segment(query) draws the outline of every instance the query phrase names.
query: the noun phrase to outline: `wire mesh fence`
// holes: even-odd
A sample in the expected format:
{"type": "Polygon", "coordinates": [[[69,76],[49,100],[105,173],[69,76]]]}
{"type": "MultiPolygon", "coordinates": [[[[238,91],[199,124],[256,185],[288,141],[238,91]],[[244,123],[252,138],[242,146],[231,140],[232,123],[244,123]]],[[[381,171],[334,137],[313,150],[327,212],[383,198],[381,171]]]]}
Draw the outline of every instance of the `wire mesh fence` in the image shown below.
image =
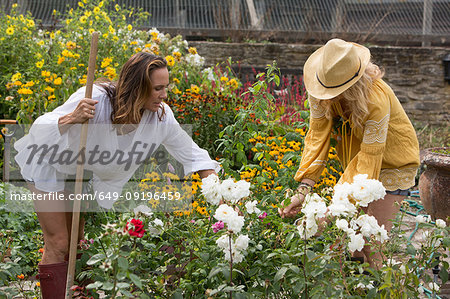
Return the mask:
{"type": "MultiPolygon", "coordinates": [[[[233,32],[252,32],[254,37],[259,35],[272,37],[302,36],[316,39],[325,34],[353,34],[360,42],[375,36],[389,36],[391,40],[428,41],[439,41],[446,44],[450,38],[450,0],[115,0],[120,5],[139,8],[150,13],[150,17],[143,27],[148,28],[155,27],[182,31],[189,34],[189,32],[206,37],[211,36],[229,36],[233,32]]],[[[77,5],[78,0],[61,1],[57,0],[19,0],[22,11],[30,11],[35,18],[42,20],[43,26],[50,26],[55,24],[52,14],[53,9],[62,12],[77,5]]],[[[0,0],[2,11],[7,13],[13,3],[18,1],[0,0]]]]}

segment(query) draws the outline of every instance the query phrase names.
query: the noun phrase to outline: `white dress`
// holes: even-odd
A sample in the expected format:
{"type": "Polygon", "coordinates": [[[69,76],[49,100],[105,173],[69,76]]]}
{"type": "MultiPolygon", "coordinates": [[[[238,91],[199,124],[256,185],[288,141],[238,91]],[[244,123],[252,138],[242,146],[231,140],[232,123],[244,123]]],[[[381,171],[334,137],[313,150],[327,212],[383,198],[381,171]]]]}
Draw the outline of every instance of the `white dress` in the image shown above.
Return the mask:
{"type": "MultiPolygon", "coordinates": [[[[164,115],[161,121],[157,112],[145,111],[139,125],[135,131],[125,135],[118,135],[112,125],[110,118],[112,107],[103,88],[94,84],[92,99],[97,100],[95,115],[89,122],[85,156],[85,169],[93,172],[92,182],[94,191],[120,195],[124,184],[129,180],[145,158],[155,153],[157,148],[162,144],[169,154],[183,165],[185,175],[201,170],[212,169],[218,172],[220,168],[218,162],[211,159],[207,151],[200,148],[181,127],[175,118],[172,111],[168,105],[163,102],[164,115]]],[[[34,122],[27,135],[15,142],[14,147],[17,151],[15,159],[20,167],[22,175],[26,181],[34,182],[36,189],[47,192],[64,191],[64,181],[69,174],[76,175],[76,158],[79,153],[80,133],[81,125],[75,125],[62,135],[57,124],[60,117],[72,112],[85,95],[85,86],[73,93],[65,103],[54,110],[41,116],[34,122]]],[[[111,197],[110,200],[97,200],[100,206],[110,209],[117,198],[111,197]]],[[[163,108],[159,109],[160,116],[163,108]]]]}

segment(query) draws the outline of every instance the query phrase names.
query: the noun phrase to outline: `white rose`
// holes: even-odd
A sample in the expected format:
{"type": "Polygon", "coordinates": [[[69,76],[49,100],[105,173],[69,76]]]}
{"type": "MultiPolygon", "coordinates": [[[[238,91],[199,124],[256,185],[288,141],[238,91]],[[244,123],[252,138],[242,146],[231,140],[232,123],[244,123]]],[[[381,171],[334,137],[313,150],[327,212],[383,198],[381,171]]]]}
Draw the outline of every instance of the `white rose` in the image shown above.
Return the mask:
{"type": "Polygon", "coordinates": [[[437,227],[441,228],[445,228],[446,227],[446,223],[445,221],[441,219],[437,219],[435,223],[437,227]]]}
{"type": "Polygon", "coordinates": [[[254,213],[259,214],[261,211],[255,206],[259,203],[255,200],[250,202],[250,201],[245,204],[246,209],[249,214],[250,214],[254,213]]]}
{"type": "Polygon", "coordinates": [[[365,242],[362,234],[351,234],[350,237],[350,241],[348,245],[349,250],[352,252],[356,251],[360,251],[363,249],[365,242]]]}
{"type": "Polygon", "coordinates": [[[145,205],[140,205],[135,208],[134,209],[135,216],[138,217],[139,212],[145,216],[149,217],[153,214],[151,208],[145,205]]]}
{"type": "Polygon", "coordinates": [[[201,192],[204,197],[205,197],[206,201],[214,205],[219,205],[221,198],[222,200],[220,184],[218,176],[214,174],[212,174],[207,177],[203,179],[202,180],[201,192]]]}
{"type": "Polygon", "coordinates": [[[155,219],[154,221],[149,224],[149,231],[150,235],[154,236],[158,236],[163,232],[163,228],[164,224],[160,219],[155,219]]]}
{"type": "Polygon", "coordinates": [[[239,233],[244,225],[244,218],[243,216],[239,216],[237,214],[232,217],[231,217],[225,221],[223,221],[227,224],[227,228],[235,233],[239,233]]]}
{"type": "Polygon", "coordinates": [[[229,219],[237,215],[237,214],[233,209],[233,208],[225,204],[221,204],[215,212],[214,217],[215,218],[220,221],[225,222],[223,223],[228,223],[228,219],[229,219]]]}
{"type": "Polygon", "coordinates": [[[249,240],[248,235],[240,235],[235,241],[235,248],[240,251],[243,251],[247,249],[249,242],[249,240]]]}

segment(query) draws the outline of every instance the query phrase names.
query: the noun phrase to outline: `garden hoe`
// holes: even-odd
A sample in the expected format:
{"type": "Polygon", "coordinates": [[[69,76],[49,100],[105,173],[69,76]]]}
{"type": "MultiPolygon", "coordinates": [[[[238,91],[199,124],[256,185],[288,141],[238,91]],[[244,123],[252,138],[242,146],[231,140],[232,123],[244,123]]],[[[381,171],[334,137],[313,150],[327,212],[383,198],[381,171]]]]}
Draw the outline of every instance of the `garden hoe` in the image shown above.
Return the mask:
{"type": "MultiPolygon", "coordinates": [[[[71,288],[74,281],[77,251],[80,216],[81,204],[81,200],[74,200],[71,233],[69,252],[69,257],[68,272],[66,284],[66,293],[65,298],[68,299],[72,298],[72,292],[71,288]]],[[[89,59],[88,70],[86,85],[85,98],[91,98],[93,89],[94,77],[99,33],[97,32],[93,32],[92,36],[89,59]]],[[[75,187],[75,194],[82,194],[82,187],[84,167],[84,163],[82,163],[82,155],[78,156],[75,187]]],[[[80,139],[79,152],[85,151],[88,129],[88,119],[82,125],[80,139]]]]}

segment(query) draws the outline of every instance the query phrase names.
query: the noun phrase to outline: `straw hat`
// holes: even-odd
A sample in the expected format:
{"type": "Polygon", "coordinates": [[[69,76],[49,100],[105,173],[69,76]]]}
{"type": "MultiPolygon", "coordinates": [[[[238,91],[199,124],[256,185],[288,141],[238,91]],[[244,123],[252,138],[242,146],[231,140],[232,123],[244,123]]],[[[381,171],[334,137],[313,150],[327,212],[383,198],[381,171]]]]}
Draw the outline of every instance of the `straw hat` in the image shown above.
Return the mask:
{"type": "Polygon", "coordinates": [[[325,45],[314,52],[307,60],[304,66],[304,81],[306,89],[310,95],[318,99],[330,99],[337,96],[346,90],[359,80],[363,74],[370,60],[370,53],[369,49],[356,43],[346,42],[340,39],[330,39],[325,45]]]}

